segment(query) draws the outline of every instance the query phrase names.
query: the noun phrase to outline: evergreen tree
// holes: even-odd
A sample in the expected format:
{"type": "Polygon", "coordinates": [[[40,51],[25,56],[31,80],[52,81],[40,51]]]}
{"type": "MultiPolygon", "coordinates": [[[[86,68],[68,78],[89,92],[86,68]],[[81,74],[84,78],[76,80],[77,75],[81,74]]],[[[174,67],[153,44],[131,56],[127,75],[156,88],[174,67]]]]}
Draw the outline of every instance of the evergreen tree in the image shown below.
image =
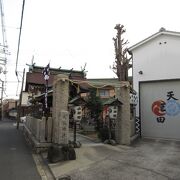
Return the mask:
{"type": "Polygon", "coordinates": [[[88,108],[91,112],[91,118],[94,118],[97,123],[97,131],[99,128],[99,121],[100,121],[99,117],[103,109],[103,106],[101,100],[99,96],[96,96],[96,91],[95,89],[91,89],[90,92],[90,94],[88,98],[87,105],[88,108]]]}

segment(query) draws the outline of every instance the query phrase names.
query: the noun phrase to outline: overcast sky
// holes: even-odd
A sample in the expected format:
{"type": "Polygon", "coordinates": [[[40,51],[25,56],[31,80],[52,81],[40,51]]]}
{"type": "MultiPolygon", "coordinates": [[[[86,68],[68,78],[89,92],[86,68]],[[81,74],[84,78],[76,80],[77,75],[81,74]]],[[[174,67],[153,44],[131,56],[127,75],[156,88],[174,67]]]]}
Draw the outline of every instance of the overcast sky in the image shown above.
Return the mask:
{"type": "MultiPolygon", "coordinates": [[[[23,71],[26,63],[31,64],[32,55],[37,66],[46,66],[50,61],[50,66],[55,68],[60,66],[64,69],[70,69],[81,70],[85,63],[87,63],[86,69],[88,78],[109,78],[116,77],[115,75],[109,67],[113,64],[114,58],[114,47],[112,39],[116,34],[114,27],[117,24],[124,24],[126,31],[124,38],[129,40],[129,46],[130,46],[157,32],[161,27],[165,27],[167,30],[180,31],[180,25],[179,21],[180,13],[180,4],[179,0],[26,0],[25,5],[21,41],[18,65],[18,71],[23,71]]],[[[22,4],[23,0],[3,0],[4,4],[4,11],[7,39],[9,50],[11,54],[8,58],[7,68],[8,72],[7,80],[16,81],[15,74],[15,66],[18,40],[21,12],[22,4]]],[[[16,95],[16,83],[8,83],[6,93],[10,97],[16,95]]]]}

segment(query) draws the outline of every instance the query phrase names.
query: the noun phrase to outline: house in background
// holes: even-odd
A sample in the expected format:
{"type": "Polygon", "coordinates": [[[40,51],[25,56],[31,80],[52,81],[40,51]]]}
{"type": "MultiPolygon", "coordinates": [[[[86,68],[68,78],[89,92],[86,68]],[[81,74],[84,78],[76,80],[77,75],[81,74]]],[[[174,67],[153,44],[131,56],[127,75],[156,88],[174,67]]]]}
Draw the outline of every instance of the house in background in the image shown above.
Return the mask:
{"type": "Polygon", "coordinates": [[[13,119],[15,119],[17,115],[17,104],[18,100],[12,99],[4,99],[3,102],[3,116],[6,117],[13,119]]]}
{"type": "Polygon", "coordinates": [[[137,115],[141,121],[141,133],[142,137],[162,138],[167,139],[176,139],[180,140],[180,72],[179,68],[180,64],[180,32],[167,31],[165,28],[161,28],[158,32],[145,39],[129,48],[133,55],[133,87],[139,94],[139,104],[137,108],[137,115]]]}
{"type": "MultiPolygon", "coordinates": [[[[88,97],[89,97],[91,89],[96,91],[96,96],[100,97],[102,104],[103,104],[109,100],[110,99],[115,97],[115,88],[114,88],[119,82],[117,78],[102,78],[100,79],[87,79],[87,80],[82,82],[78,82],[79,86],[83,89],[85,89],[88,91],[79,95],[87,101],[88,101],[88,97]]],[[[85,118],[90,120],[88,121],[93,121],[89,119],[91,119],[91,114],[87,108],[85,109],[85,113],[82,113],[87,117],[85,118]]],[[[104,107],[102,115],[102,119],[104,120],[107,114],[107,109],[108,108],[104,107]]]]}
{"type": "MultiPolygon", "coordinates": [[[[118,83],[119,85],[119,81],[118,78],[102,78],[98,79],[99,78],[95,79],[87,79],[87,83],[86,83],[82,86],[88,86],[85,88],[95,88],[97,90],[97,94],[102,100],[105,99],[110,98],[115,96],[115,88],[114,88],[118,83]],[[90,85],[87,84],[89,83],[90,85]]],[[[132,85],[132,78],[130,75],[129,80],[130,85],[132,85]]],[[[86,95],[85,93],[84,97],[86,95]]],[[[83,97],[83,94],[82,95],[83,97]]]]}

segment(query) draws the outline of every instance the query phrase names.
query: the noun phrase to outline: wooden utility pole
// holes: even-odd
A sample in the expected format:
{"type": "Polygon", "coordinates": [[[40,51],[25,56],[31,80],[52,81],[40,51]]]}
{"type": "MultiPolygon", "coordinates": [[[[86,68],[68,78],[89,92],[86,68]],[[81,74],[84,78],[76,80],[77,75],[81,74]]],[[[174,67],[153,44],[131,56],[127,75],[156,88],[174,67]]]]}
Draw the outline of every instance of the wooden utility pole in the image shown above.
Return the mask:
{"type": "Polygon", "coordinates": [[[1,120],[3,120],[3,95],[4,85],[4,81],[1,81],[2,85],[1,89],[2,87],[1,92],[1,120]]]}
{"type": "Polygon", "coordinates": [[[22,99],[22,95],[24,83],[25,69],[25,67],[23,71],[22,83],[20,95],[19,102],[18,110],[17,117],[17,129],[19,129],[20,117],[21,111],[22,99]]]}

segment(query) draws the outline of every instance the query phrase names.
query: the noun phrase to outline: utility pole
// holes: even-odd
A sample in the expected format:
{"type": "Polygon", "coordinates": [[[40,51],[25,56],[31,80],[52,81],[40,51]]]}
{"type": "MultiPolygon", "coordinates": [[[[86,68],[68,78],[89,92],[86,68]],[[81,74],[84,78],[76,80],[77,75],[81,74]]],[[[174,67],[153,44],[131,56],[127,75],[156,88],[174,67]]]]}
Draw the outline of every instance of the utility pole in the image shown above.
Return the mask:
{"type": "Polygon", "coordinates": [[[1,92],[1,120],[3,120],[3,95],[4,85],[4,81],[1,81],[2,85],[1,89],[2,87],[1,92]]]}
{"type": "Polygon", "coordinates": [[[21,110],[22,100],[22,95],[24,83],[25,69],[25,67],[23,71],[22,83],[20,95],[19,102],[18,110],[17,117],[17,129],[19,129],[20,117],[21,110]]]}

